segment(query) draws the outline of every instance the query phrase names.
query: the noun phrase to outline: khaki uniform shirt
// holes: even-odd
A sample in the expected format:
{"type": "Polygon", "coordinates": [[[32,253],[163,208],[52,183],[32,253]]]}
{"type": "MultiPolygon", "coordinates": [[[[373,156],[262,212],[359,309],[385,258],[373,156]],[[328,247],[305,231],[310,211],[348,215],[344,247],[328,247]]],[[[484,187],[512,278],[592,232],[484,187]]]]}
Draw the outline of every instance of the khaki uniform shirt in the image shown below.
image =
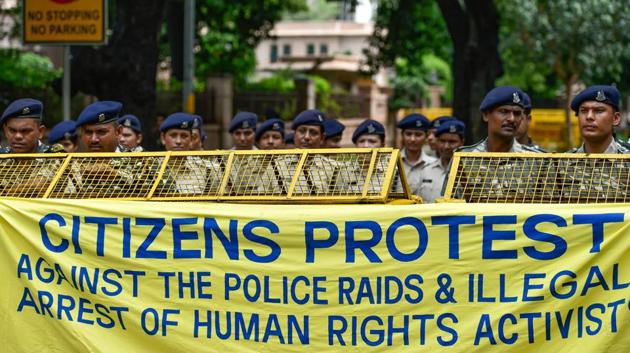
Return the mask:
{"type": "Polygon", "coordinates": [[[401,149],[401,155],[405,171],[405,173],[411,192],[416,195],[420,196],[422,185],[422,172],[425,167],[429,164],[435,161],[437,159],[429,156],[424,153],[421,154],[419,159],[414,163],[410,162],[407,157],[407,153],[406,149],[401,149]]]}
{"type": "Polygon", "coordinates": [[[424,203],[433,203],[441,195],[445,179],[447,175],[448,165],[444,166],[441,160],[438,159],[430,163],[423,169],[422,178],[422,183],[420,191],[420,195],[424,203]]]}

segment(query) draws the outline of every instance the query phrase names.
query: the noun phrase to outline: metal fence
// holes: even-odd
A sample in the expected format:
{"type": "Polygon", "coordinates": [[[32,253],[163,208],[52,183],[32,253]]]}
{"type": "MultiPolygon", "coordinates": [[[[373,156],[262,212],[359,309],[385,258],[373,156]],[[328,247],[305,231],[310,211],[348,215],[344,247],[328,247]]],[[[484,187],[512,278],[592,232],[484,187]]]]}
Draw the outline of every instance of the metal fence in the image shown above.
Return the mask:
{"type": "Polygon", "coordinates": [[[402,166],[399,151],[391,148],[375,149],[240,151],[175,152],[51,154],[0,156],[0,197],[78,199],[111,199],[167,201],[186,200],[235,201],[263,203],[267,202],[340,203],[383,203],[395,200],[414,200],[409,191],[402,166]]]}
{"type": "Polygon", "coordinates": [[[454,155],[445,190],[444,201],[462,200],[473,203],[546,203],[556,204],[579,203],[630,203],[630,155],[626,154],[611,155],[566,154],[494,153],[459,152],[454,155]]]}

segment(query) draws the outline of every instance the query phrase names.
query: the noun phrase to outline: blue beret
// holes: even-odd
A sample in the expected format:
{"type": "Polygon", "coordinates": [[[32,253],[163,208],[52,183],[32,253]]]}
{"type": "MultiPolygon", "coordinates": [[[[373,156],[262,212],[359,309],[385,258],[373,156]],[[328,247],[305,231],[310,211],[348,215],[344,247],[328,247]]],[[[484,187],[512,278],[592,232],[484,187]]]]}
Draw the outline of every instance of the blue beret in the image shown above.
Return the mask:
{"type": "Polygon", "coordinates": [[[285,127],[284,121],[280,119],[269,119],[259,125],[256,131],[255,140],[258,141],[266,131],[279,131],[284,137],[285,127]]]}
{"type": "Polygon", "coordinates": [[[142,129],[141,124],[139,118],[133,115],[129,114],[118,119],[118,123],[123,126],[126,127],[130,128],[137,133],[142,133],[142,129]]]}
{"type": "Polygon", "coordinates": [[[249,112],[238,112],[233,118],[230,123],[229,128],[230,133],[237,129],[251,129],[255,130],[258,118],[256,114],[249,112]]]}
{"type": "Polygon", "coordinates": [[[500,86],[493,89],[487,93],[485,97],[481,103],[479,108],[481,112],[486,112],[498,106],[505,105],[516,105],[524,108],[524,92],[516,87],[510,86],[500,86]]]}
{"type": "Polygon", "coordinates": [[[194,123],[194,118],[191,114],[180,112],[170,114],[160,126],[160,131],[165,132],[170,129],[181,129],[192,130],[194,123]]]}
{"type": "Polygon", "coordinates": [[[574,97],[571,103],[571,108],[574,112],[578,113],[580,105],[586,101],[597,101],[611,105],[616,112],[619,111],[620,92],[615,86],[599,85],[595,85],[587,88],[574,97]]]}
{"type": "Polygon", "coordinates": [[[335,119],[326,119],[323,124],[326,137],[327,138],[329,138],[337,136],[342,134],[345,129],[345,125],[335,119]]]}
{"type": "Polygon", "coordinates": [[[436,129],[435,135],[438,136],[445,133],[454,133],[463,136],[465,133],[465,124],[461,121],[454,119],[452,119],[440,125],[441,126],[436,129]]]}
{"type": "Polygon", "coordinates": [[[43,106],[42,102],[34,99],[28,98],[22,98],[24,99],[19,99],[11,103],[5,110],[2,115],[0,119],[0,124],[4,124],[8,119],[15,118],[30,118],[41,119],[43,112],[43,106]]]}
{"type": "Polygon", "coordinates": [[[198,129],[200,133],[200,137],[202,141],[206,141],[207,135],[204,128],[203,127],[203,120],[201,116],[197,115],[193,115],[193,120],[194,118],[193,125],[193,129],[198,129]]]}
{"type": "Polygon", "coordinates": [[[448,121],[457,119],[451,116],[441,116],[431,121],[430,125],[430,129],[435,129],[439,128],[442,124],[448,121]]]}
{"type": "Polygon", "coordinates": [[[50,131],[48,135],[48,140],[51,145],[65,139],[72,139],[77,137],[76,127],[76,123],[70,119],[69,121],[63,121],[55,125],[50,131]]]}
{"type": "Polygon", "coordinates": [[[324,126],[324,122],[326,118],[324,113],[318,110],[314,109],[309,109],[311,110],[306,110],[298,114],[294,119],[292,124],[292,128],[294,131],[298,127],[302,125],[311,125],[324,126]]]}
{"type": "Polygon", "coordinates": [[[397,127],[401,129],[419,129],[425,131],[429,129],[430,123],[428,119],[424,115],[417,113],[412,113],[403,118],[399,123],[398,121],[397,127]]]}
{"type": "Polygon", "coordinates": [[[531,113],[532,107],[532,103],[531,99],[527,93],[525,92],[523,92],[523,107],[526,114],[527,114],[531,113]]]}
{"type": "Polygon", "coordinates": [[[88,105],[80,114],[76,123],[77,127],[88,124],[104,124],[114,122],[118,120],[119,114],[122,108],[122,104],[120,102],[110,101],[100,101],[88,105]]]}
{"type": "Polygon", "coordinates": [[[287,133],[285,136],[285,140],[284,138],[286,144],[294,144],[294,134],[292,131],[291,133],[287,133]]]}
{"type": "Polygon", "coordinates": [[[371,119],[367,119],[357,126],[352,136],[352,142],[356,144],[359,137],[366,134],[373,134],[383,136],[385,136],[385,129],[383,125],[379,122],[371,119]]]}

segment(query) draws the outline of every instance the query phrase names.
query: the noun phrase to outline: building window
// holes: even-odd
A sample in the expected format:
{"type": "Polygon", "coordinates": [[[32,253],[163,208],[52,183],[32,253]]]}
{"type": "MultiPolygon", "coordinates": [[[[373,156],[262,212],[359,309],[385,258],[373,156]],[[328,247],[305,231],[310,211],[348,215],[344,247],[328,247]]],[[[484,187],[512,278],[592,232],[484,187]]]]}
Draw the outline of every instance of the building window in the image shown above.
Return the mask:
{"type": "Polygon", "coordinates": [[[291,56],[291,45],[287,44],[284,44],[283,47],[283,56],[291,56]]]}
{"type": "Polygon", "coordinates": [[[315,45],[312,43],[308,43],[307,46],[307,54],[308,56],[312,56],[315,55],[315,45]]]}
{"type": "Polygon", "coordinates": [[[328,55],[328,48],[327,44],[320,44],[320,56],[321,54],[323,56],[328,55]]]}
{"type": "Polygon", "coordinates": [[[270,50],[270,61],[271,63],[275,63],[278,62],[278,47],[276,44],[272,44],[270,50]]]}

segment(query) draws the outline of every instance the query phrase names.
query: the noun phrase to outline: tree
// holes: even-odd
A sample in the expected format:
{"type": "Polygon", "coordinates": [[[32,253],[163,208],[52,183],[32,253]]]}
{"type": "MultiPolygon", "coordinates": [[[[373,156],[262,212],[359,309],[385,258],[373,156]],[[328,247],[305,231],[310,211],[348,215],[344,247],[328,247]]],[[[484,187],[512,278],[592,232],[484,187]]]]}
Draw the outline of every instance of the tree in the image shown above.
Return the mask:
{"type": "Polygon", "coordinates": [[[630,27],[630,13],[627,9],[627,2],[622,0],[585,0],[581,1],[561,0],[516,0],[503,7],[505,16],[512,19],[514,24],[513,35],[508,42],[514,47],[521,47],[530,52],[535,60],[551,68],[554,74],[562,81],[564,88],[567,142],[572,145],[570,101],[576,83],[581,82],[588,84],[598,83],[611,84],[600,80],[619,81],[623,70],[623,61],[629,57],[630,47],[630,32],[621,29],[630,27]]]}
{"type": "MultiPolygon", "coordinates": [[[[158,32],[161,26],[164,10],[164,0],[110,0],[112,33],[106,46],[94,47],[72,47],[72,91],[80,91],[97,97],[101,100],[116,100],[123,103],[125,113],[135,114],[141,119],[145,132],[149,134],[155,119],[156,91],[156,74],[158,59],[158,32]]],[[[154,141],[153,136],[146,136],[146,141],[154,141]]]]}
{"type": "Polygon", "coordinates": [[[452,64],[454,75],[453,110],[454,115],[467,123],[466,139],[471,142],[486,134],[485,125],[480,121],[478,108],[480,103],[487,92],[494,87],[495,81],[502,73],[502,64],[498,53],[499,33],[499,17],[495,6],[492,0],[437,0],[448,28],[453,44],[453,59],[452,64]]]}

